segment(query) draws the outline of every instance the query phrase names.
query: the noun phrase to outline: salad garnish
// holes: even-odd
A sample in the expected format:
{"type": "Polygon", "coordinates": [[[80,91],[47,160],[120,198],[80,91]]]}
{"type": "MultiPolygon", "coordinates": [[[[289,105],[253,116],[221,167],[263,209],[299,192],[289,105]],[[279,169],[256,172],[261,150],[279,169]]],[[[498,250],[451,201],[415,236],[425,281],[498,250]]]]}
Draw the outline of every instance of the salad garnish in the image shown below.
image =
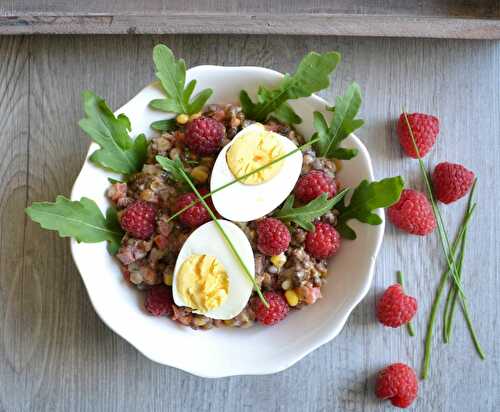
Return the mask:
{"type": "Polygon", "coordinates": [[[260,85],[257,95],[257,100],[254,104],[245,90],[240,91],[240,102],[243,110],[247,117],[259,122],[263,122],[271,116],[282,122],[290,124],[300,124],[302,120],[286,101],[303,97],[307,97],[316,92],[329,87],[330,83],[329,76],[335,69],[341,58],[340,54],[336,52],[330,52],[323,54],[319,54],[315,52],[311,52],[305,56],[299,64],[296,71],[293,75],[286,74],[277,89],[271,89],[260,85]]]}
{"type": "Polygon", "coordinates": [[[273,215],[286,223],[292,222],[304,229],[308,231],[313,231],[315,227],[313,221],[326,213],[334,207],[345,195],[350,190],[346,188],[330,199],[328,199],[328,194],[324,193],[320,196],[312,200],[304,206],[294,207],[295,197],[293,194],[286,199],[281,209],[280,209],[273,215]]]}
{"type": "Polygon", "coordinates": [[[90,156],[89,160],[97,165],[121,174],[127,175],[141,170],[146,159],[147,147],[147,141],[144,134],[141,134],[134,139],[130,137],[129,133],[131,126],[129,119],[123,113],[116,117],[103,99],[92,92],[85,90],[82,94],[85,114],[87,116],[79,122],[79,125],[88,136],[101,147],[90,156]]]}
{"type": "Polygon", "coordinates": [[[398,201],[404,186],[404,182],[401,176],[386,178],[379,181],[368,182],[366,179],[362,181],[353,192],[349,205],[345,205],[345,200],[339,204],[337,208],[339,212],[337,229],[343,237],[352,240],[356,239],[356,233],[348,224],[349,220],[354,219],[372,225],[378,225],[382,223],[381,219],[377,214],[373,213],[374,210],[390,206],[398,201]]]}
{"type": "Polygon", "coordinates": [[[334,113],[329,126],[321,112],[314,112],[314,126],[317,132],[313,135],[313,139],[318,138],[314,146],[320,156],[345,160],[349,160],[357,155],[357,149],[348,149],[339,147],[341,142],[347,138],[352,133],[364,124],[363,119],[355,119],[360,108],[362,100],[360,86],[353,81],[348,88],[345,94],[336,98],[336,105],[326,109],[334,113]]]}
{"type": "MultiPolygon", "coordinates": [[[[156,75],[160,81],[163,90],[167,98],[161,99],[155,99],[150,102],[150,107],[165,112],[191,115],[199,112],[213,93],[212,89],[204,89],[195,96],[191,98],[196,86],[196,80],[191,80],[186,86],[186,65],[183,59],[176,59],[171,50],[163,44],[159,44],[153,48],[153,59],[157,70],[156,75]]],[[[154,127],[160,127],[160,123],[156,123],[154,127]]],[[[162,128],[169,123],[161,123],[162,128]]]]}
{"type": "Polygon", "coordinates": [[[78,242],[91,243],[95,243],[104,241],[108,241],[108,250],[113,256],[117,251],[124,233],[117,219],[116,210],[110,207],[107,210],[106,216],[104,216],[97,205],[93,200],[83,197],[78,201],[72,201],[62,196],[57,196],[55,203],[47,202],[42,202],[34,203],[26,209],[27,215],[45,229],[58,231],[60,237],[74,237],[78,242]]]}

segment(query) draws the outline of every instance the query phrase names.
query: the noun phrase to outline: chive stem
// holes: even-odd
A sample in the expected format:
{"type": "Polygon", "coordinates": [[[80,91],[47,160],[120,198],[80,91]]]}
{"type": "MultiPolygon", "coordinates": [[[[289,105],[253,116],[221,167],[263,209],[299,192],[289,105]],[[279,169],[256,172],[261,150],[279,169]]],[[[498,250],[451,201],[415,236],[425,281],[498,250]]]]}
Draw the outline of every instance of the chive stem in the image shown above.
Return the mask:
{"type": "MultiPolygon", "coordinates": [[[[430,365],[430,360],[432,340],[437,311],[446,282],[449,276],[450,267],[448,267],[442,274],[436,292],[434,300],[432,304],[426,331],[424,355],[422,375],[421,376],[423,380],[427,378],[430,365]]],[[[467,226],[476,206],[474,204],[471,209],[466,211],[461,227],[452,247],[452,253],[455,252],[464,235],[467,226]]]]}
{"type": "Polygon", "coordinates": [[[453,278],[461,295],[462,298],[466,298],[457,275],[456,267],[453,259],[450,259],[450,245],[448,236],[444,226],[443,220],[439,209],[435,201],[428,173],[419,152],[414,135],[405,110],[403,108],[403,113],[417,157],[427,191],[428,195],[437,224],[440,242],[453,278]]]}
{"type": "Polygon", "coordinates": [[[466,297],[461,284],[455,262],[454,256],[452,256],[449,238],[445,228],[442,216],[434,198],[432,188],[428,174],[428,172],[420,155],[412,129],[405,109],[403,107],[403,113],[405,120],[418,160],[429,198],[431,202],[432,210],[437,222],[438,232],[441,245],[449,268],[448,275],[450,275],[456,286],[459,298],[470,333],[479,356],[483,359],[484,353],[481,348],[470,317],[469,310],[466,297]]]}
{"type": "MultiPolygon", "coordinates": [[[[451,329],[456,301],[456,289],[454,284],[451,284],[446,300],[444,313],[443,320],[443,338],[445,343],[449,343],[451,336],[451,329]]],[[[467,229],[466,227],[460,246],[460,250],[458,256],[458,267],[457,265],[459,279],[462,280],[462,270],[464,258],[466,241],[467,237],[467,229]]],[[[466,211],[470,211],[472,207],[472,203],[476,187],[477,179],[474,180],[468,199],[466,211]]]]}
{"type": "MultiPolygon", "coordinates": [[[[404,281],[404,276],[402,272],[401,271],[397,271],[397,278],[398,282],[401,286],[404,292],[405,288],[404,281]]],[[[410,336],[413,337],[415,336],[415,333],[412,322],[410,320],[406,325],[407,331],[410,336]]]]}
{"type": "Polygon", "coordinates": [[[308,141],[306,143],[287,153],[252,171],[225,184],[202,196],[199,199],[195,200],[172,215],[168,218],[167,222],[171,221],[190,208],[201,201],[226,188],[251,176],[278,162],[279,162],[292,155],[312,145],[321,139],[318,137],[308,141]]]}
{"type": "Polygon", "coordinates": [[[187,183],[191,188],[198,198],[211,217],[219,231],[229,247],[234,256],[237,260],[243,269],[248,278],[251,282],[257,294],[264,305],[268,308],[269,306],[254,278],[240,256],[235,247],[218,221],[217,217],[215,215],[207,204],[202,196],[196,188],[189,177],[183,169],[179,167],[179,171],[187,183]]]}

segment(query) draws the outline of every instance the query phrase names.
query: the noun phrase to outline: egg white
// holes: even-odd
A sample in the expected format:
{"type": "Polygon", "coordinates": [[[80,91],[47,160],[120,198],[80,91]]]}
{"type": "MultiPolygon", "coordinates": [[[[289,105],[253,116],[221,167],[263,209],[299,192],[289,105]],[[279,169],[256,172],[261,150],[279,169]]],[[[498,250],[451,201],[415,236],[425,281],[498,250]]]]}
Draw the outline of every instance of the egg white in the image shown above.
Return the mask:
{"type": "MultiPolygon", "coordinates": [[[[302,154],[300,150],[283,160],[282,166],[278,173],[268,181],[254,185],[249,185],[238,182],[212,195],[212,199],[214,206],[223,218],[239,222],[246,222],[258,219],[272,211],[282,203],[292,191],[300,175],[302,166],[302,154]]],[[[227,183],[233,181],[235,177],[229,168],[226,158],[227,152],[232,144],[253,128],[263,129],[261,124],[254,124],[242,130],[222,149],[217,158],[212,171],[210,185],[211,192],[227,183]]],[[[298,148],[291,140],[284,136],[274,133],[282,143],[284,154],[298,148]]]]}
{"type": "MultiPolygon", "coordinates": [[[[251,294],[253,286],[240,264],[233,254],[213,221],[211,221],[199,227],[191,234],[183,245],[177,258],[174,272],[172,288],[174,302],[178,306],[188,306],[177,289],[177,276],[184,261],[193,254],[214,256],[224,267],[228,275],[229,283],[228,295],[224,302],[218,307],[205,313],[194,311],[194,313],[203,314],[211,318],[225,320],[233,318],[239,314],[247,304],[251,294]]],[[[225,220],[218,220],[225,232],[236,248],[241,258],[253,277],[255,276],[255,265],[254,255],[249,240],[241,229],[233,223],[225,220]]]]}

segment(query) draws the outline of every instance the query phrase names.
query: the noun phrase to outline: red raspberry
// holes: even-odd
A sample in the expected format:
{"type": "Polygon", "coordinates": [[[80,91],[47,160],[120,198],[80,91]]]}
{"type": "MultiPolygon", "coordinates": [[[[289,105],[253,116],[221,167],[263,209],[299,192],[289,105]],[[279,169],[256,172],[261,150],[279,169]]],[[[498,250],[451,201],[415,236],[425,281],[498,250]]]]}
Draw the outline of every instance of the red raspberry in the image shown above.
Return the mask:
{"type": "Polygon", "coordinates": [[[337,253],[337,252],[340,247],[341,239],[340,235],[335,228],[328,224],[319,222],[315,224],[315,230],[307,233],[305,244],[305,250],[317,259],[324,259],[337,253]]]}
{"type": "Polygon", "coordinates": [[[411,321],[417,310],[417,302],[415,298],[405,294],[400,284],[394,284],[386,290],[378,302],[376,312],[378,320],[385,326],[396,328],[411,321]]]}
{"type": "Polygon", "coordinates": [[[164,285],[157,285],[148,290],[146,294],[145,303],[145,308],[148,312],[154,316],[169,316],[172,314],[173,310],[172,306],[173,304],[172,292],[171,287],[164,285]]]}
{"type": "Polygon", "coordinates": [[[388,216],[392,223],[397,227],[411,234],[423,236],[432,232],[436,226],[436,221],[432,211],[432,207],[427,198],[423,193],[410,189],[405,189],[402,193],[399,201],[388,209],[388,216]]]}
{"type": "Polygon", "coordinates": [[[394,363],[381,370],[377,375],[375,392],[377,397],[380,399],[389,399],[394,406],[402,408],[406,408],[411,405],[417,396],[418,390],[418,381],[415,371],[410,367],[401,363],[394,363]]]}
{"type": "Polygon", "coordinates": [[[278,255],[287,250],[291,239],[290,233],[286,225],[279,220],[274,218],[266,218],[257,222],[257,247],[260,252],[266,255],[271,256],[278,255]]]}
{"type": "MultiPolygon", "coordinates": [[[[193,228],[195,228],[211,220],[211,218],[208,212],[202,203],[198,202],[193,206],[188,209],[181,214],[179,218],[181,222],[186,226],[193,228]]],[[[176,206],[176,210],[180,210],[187,206],[198,199],[195,193],[187,193],[180,196],[177,200],[176,206]]],[[[213,211],[214,208],[210,198],[204,199],[208,205],[213,211]]],[[[204,188],[199,190],[200,194],[204,195],[209,192],[204,188]]]]}
{"type": "Polygon", "coordinates": [[[156,214],[157,210],[153,204],[141,200],[137,200],[125,209],[120,219],[120,223],[123,229],[131,235],[132,237],[145,240],[151,237],[154,231],[155,227],[156,214]]]}
{"type": "Polygon", "coordinates": [[[447,162],[442,162],[435,167],[432,178],[434,191],[437,199],[446,204],[448,204],[457,200],[464,196],[470,189],[475,178],[474,173],[461,165],[447,162]]]}
{"type": "Polygon", "coordinates": [[[307,203],[319,196],[323,193],[327,193],[329,198],[333,197],[336,193],[337,189],[335,181],[323,172],[317,170],[313,170],[299,178],[294,190],[296,198],[304,203],[307,203]]]}
{"type": "MultiPolygon", "coordinates": [[[[437,117],[430,115],[418,113],[411,114],[407,114],[408,119],[420,156],[423,157],[428,153],[435,143],[439,130],[439,121],[437,117]]],[[[406,121],[403,114],[401,114],[398,122],[397,129],[400,143],[407,155],[413,158],[417,158],[418,157],[413,144],[406,121]]]]}
{"type": "Polygon", "coordinates": [[[257,321],[265,325],[273,325],[284,319],[287,316],[289,309],[287,302],[282,294],[272,291],[264,292],[264,296],[269,305],[268,309],[257,295],[252,300],[251,305],[255,313],[257,321]]]}
{"type": "Polygon", "coordinates": [[[185,138],[184,140],[187,146],[194,152],[200,155],[207,155],[216,153],[219,148],[224,136],[225,128],[223,124],[212,118],[208,117],[201,117],[191,121],[186,125],[185,132],[185,138]]]}

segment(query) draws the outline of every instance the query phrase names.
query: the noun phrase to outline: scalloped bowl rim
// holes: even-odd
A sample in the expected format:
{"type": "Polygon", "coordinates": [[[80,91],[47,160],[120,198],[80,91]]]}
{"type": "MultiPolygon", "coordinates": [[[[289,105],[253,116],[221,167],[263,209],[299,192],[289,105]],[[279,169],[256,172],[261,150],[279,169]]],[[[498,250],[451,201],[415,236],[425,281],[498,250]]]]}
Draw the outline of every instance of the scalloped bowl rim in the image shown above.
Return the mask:
{"type": "MultiPolygon", "coordinates": [[[[380,209],[375,212],[382,218],[382,224],[370,228],[375,231],[374,242],[363,284],[352,300],[344,305],[340,318],[335,325],[328,325],[329,329],[293,352],[287,358],[265,364],[241,366],[237,369],[231,369],[230,365],[224,365],[218,370],[208,370],[202,366],[185,365],[182,357],[172,358],[167,360],[156,351],[145,345],[143,339],[132,332],[130,324],[115,324],[107,314],[107,308],[100,306],[95,298],[84,263],[85,258],[81,250],[85,245],[77,243],[74,239],[70,239],[72,257],[80,274],[94,309],[103,322],[113,331],[127,341],[146,357],[155,362],[177,368],[198,376],[208,378],[216,378],[243,375],[260,375],[276,373],[284,370],[296,363],[319,347],[327,343],[337,336],[343,328],[353,310],[367,294],[373,279],[375,261],[381,246],[383,238],[385,223],[384,213],[380,209]]],[[[271,82],[283,76],[283,74],[267,68],[252,66],[223,66],[203,65],[191,68],[187,72],[187,80],[197,74],[209,71],[223,71],[227,74],[240,73],[265,75],[271,82]]],[[[351,146],[358,148],[359,152],[358,157],[363,160],[367,175],[363,177],[371,181],[374,177],[373,168],[370,156],[365,146],[356,136],[351,134],[346,141],[351,146]]],[[[86,174],[87,168],[94,167],[88,160],[89,155],[99,147],[93,142],[89,148],[81,170],[75,181],[71,194],[71,200],[79,199],[82,191],[80,185],[86,174]]],[[[318,103],[326,107],[328,103],[320,97],[314,94],[309,97],[296,100],[292,102],[292,107],[297,101],[318,103]]],[[[120,113],[133,100],[148,88],[158,83],[153,82],[140,91],[138,94],[114,113],[120,113]]],[[[105,172],[109,177],[114,175],[110,172],[105,172]]],[[[105,248],[105,243],[99,243],[101,247],[105,248]]],[[[201,331],[195,333],[210,333],[201,331]]],[[[135,121],[131,120],[133,126],[135,121]]]]}

